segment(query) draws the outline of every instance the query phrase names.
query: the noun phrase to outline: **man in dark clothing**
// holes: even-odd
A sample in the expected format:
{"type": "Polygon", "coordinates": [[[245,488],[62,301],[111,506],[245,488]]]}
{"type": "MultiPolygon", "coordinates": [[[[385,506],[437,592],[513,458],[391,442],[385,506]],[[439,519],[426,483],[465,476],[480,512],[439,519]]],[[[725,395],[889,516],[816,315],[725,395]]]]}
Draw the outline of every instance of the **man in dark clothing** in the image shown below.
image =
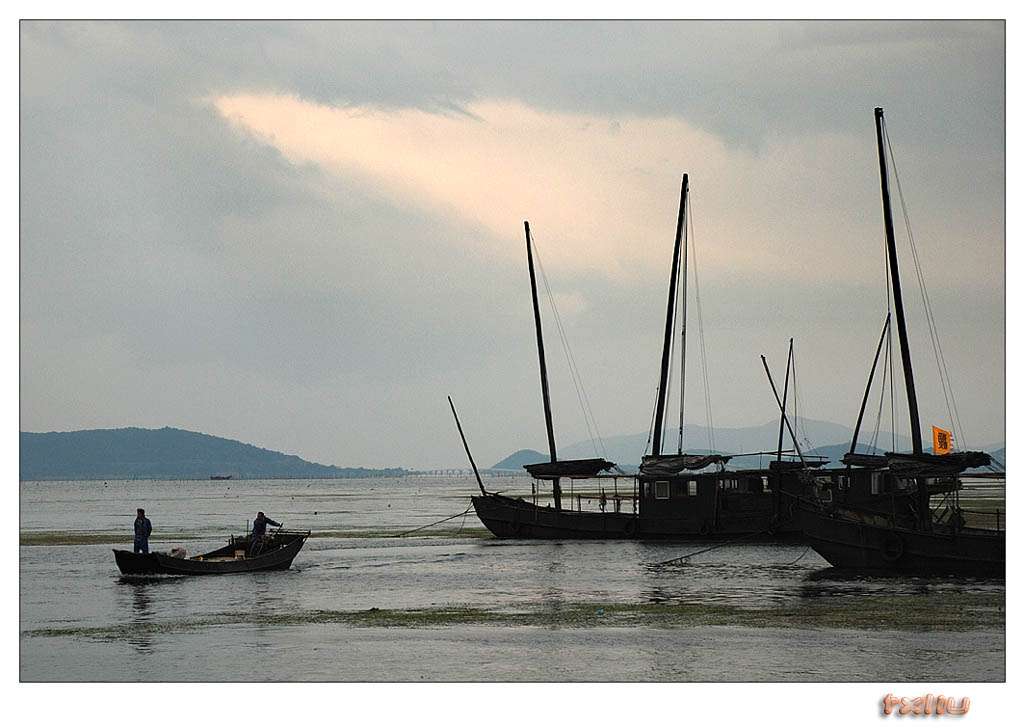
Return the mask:
{"type": "Polygon", "coordinates": [[[257,515],[252,527],[252,540],[265,536],[266,532],[267,524],[279,527],[283,525],[267,517],[261,510],[257,515]]]}
{"type": "Polygon", "coordinates": [[[148,539],[152,531],[152,525],[149,519],[145,517],[145,510],[140,507],[137,511],[137,517],[134,523],[134,553],[149,553],[148,544],[148,539]]]}

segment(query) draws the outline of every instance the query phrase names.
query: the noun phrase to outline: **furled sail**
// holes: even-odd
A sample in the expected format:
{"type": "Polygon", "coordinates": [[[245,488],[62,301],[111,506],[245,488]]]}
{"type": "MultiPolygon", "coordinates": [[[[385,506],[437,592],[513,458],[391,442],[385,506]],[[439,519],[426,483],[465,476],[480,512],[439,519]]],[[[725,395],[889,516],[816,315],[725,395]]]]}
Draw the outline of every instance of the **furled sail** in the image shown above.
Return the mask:
{"type": "Polygon", "coordinates": [[[615,467],[615,463],[599,458],[592,459],[566,460],[551,462],[523,465],[532,477],[540,479],[553,479],[563,477],[579,476],[583,477],[595,475],[602,471],[609,470],[615,467]]]}
{"type": "Polygon", "coordinates": [[[842,462],[847,465],[878,468],[887,466],[892,473],[901,477],[929,477],[958,474],[969,468],[989,466],[991,459],[989,454],[978,451],[958,451],[939,455],[927,453],[895,453],[889,452],[882,455],[847,453],[842,462]]]}
{"type": "Polygon", "coordinates": [[[674,475],[684,470],[700,470],[712,464],[726,464],[732,457],[716,454],[700,455],[678,454],[667,456],[644,456],[640,468],[641,472],[647,475],[662,475],[667,476],[674,475]]]}
{"type": "Polygon", "coordinates": [[[846,453],[842,459],[843,464],[850,466],[882,468],[888,464],[888,460],[886,456],[882,455],[862,453],[846,453]]]}
{"type": "Polygon", "coordinates": [[[955,475],[969,468],[986,466],[990,464],[991,458],[987,453],[975,451],[960,451],[942,455],[923,453],[919,454],[887,453],[890,471],[901,477],[917,477],[951,475],[955,475]]]}

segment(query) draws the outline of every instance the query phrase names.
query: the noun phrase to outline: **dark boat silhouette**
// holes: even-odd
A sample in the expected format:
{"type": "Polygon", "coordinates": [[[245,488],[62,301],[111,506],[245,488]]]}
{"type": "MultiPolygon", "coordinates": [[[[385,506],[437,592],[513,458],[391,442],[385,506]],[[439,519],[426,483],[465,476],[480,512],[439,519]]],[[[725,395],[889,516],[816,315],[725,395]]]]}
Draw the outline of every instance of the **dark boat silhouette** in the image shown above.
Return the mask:
{"type": "MultiPolygon", "coordinates": [[[[638,475],[612,474],[615,464],[601,458],[578,460],[558,460],[553,430],[547,372],[529,222],[524,223],[544,409],[550,461],[523,466],[537,482],[551,482],[553,505],[487,492],[478,476],[481,495],[471,498],[480,521],[497,537],[551,539],[702,539],[764,536],[769,539],[801,534],[794,513],[795,501],[793,470],[804,466],[782,458],[781,431],[776,460],[766,469],[726,470],[730,455],[682,453],[682,429],[677,453],[661,453],[672,344],[677,318],[681,318],[680,337],[685,362],[685,304],[677,317],[677,280],[683,280],[685,302],[686,228],[688,176],[683,174],[668,297],[658,392],[653,422],[652,455],[645,456],[638,475]],[[563,508],[562,480],[591,480],[591,490],[586,499],[600,502],[602,509],[583,511],[581,496],[563,508]],[[631,488],[620,490],[619,480],[631,481],[631,488]]],[[[844,500],[854,503],[874,501],[869,483],[858,483],[843,493],[844,500]]]]}
{"type": "Polygon", "coordinates": [[[798,497],[796,513],[800,527],[813,548],[834,567],[844,569],[916,573],[936,572],[1005,575],[1005,530],[980,528],[968,526],[968,512],[959,505],[963,471],[991,464],[988,453],[967,451],[932,454],[923,452],[920,422],[899,274],[888,183],[883,110],[876,107],[875,116],[883,213],[889,269],[911,427],[913,452],[874,456],[855,453],[857,434],[864,409],[863,403],[851,447],[844,461],[848,467],[831,471],[823,484],[820,475],[807,472],[797,473],[798,479],[818,486],[815,498],[798,497]],[[839,504],[833,497],[844,479],[872,479],[882,491],[911,493],[911,510],[898,511],[881,499],[870,507],[839,504]],[[932,508],[932,499],[939,495],[938,509],[932,508]]]}

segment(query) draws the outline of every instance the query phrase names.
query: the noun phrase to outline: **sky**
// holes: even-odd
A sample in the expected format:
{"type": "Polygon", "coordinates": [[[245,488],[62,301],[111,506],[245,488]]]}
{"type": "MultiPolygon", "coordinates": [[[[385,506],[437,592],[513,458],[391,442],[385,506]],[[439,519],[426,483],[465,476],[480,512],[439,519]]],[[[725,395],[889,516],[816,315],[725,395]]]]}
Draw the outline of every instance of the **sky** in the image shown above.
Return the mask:
{"type": "MultiPolygon", "coordinates": [[[[167,426],[203,432],[337,466],[436,468],[468,465],[445,397],[452,396],[477,463],[487,467],[522,447],[547,451],[522,223],[527,220],[600,436],[647,433],[654,404],[681,175],[689,174],[691,215],[686,421],[716,427],[758,426],[778,416],[759,355],[782,377],[789,339],[793,337],[801,415],[853,427],[886,311],[886,273],[873,109],[881,105],[958,415],[955,424],[941,388],[895,182],[896,230],[923,426],[952,428],[960,446],[987,447],[1004,442],[1006,387],[1006,43],[1002,21],[352,22],[40,22],[19,25],[19,410],[21,431],[167,426]]],[[[542,296],[556,440],[563,447],[590,437],[549,304],[542,296]]]]}

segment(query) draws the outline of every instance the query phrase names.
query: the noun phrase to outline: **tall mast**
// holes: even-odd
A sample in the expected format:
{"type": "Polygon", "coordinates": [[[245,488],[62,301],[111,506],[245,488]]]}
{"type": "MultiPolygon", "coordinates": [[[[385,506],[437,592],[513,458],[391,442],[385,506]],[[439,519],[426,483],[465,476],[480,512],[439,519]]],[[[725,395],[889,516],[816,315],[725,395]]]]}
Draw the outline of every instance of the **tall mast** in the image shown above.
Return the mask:
{"type": "Polygon", "coordinates": [[[664,416],[669,363],[676,296],[676,285],[679,269],[680,250],[685,218],[685,204],[688,188],[688,175],[684,173],[681,188],[680,202],[674,248],[666,317],[664,339],[653,436],[652,456],[659,456],[661,452],[661,445],[664,416]]]}
{"type": "MultiPolygon", "coordinates": [[[[682,234],[681,270],[680,276],[681,282],[681,290],[678,297],[681,301],[680,346],[680,375],[678,453],[682,455],[683,447],[685,388],[687,311],[687,304],[688,296],[687,292],[688,236],[688,222],[685,218],[685,211],[683,209],[682,234]]],[[[683,195],[688,197],[688,185],[684,173],[683,195]]],[[[677,230],[677,239],[680,234],[677,230]]]]}
{"type": "Polygon", "coordinates": [[[883,108],[875,107],[875,119],[878,148],[883,212],[889,264],[897,326],[909,409],[913,449],[914,455],[923,453],[918,406],[914,382],[901,289],[888,182],[886,157],[884,147],[883,120],[883,108]]]}
{"type": "Polygon", "coordinates": [[[778,462],[782,460],[782,450],[785,427],[785,409],[788,397],[788,390],[791,366],[793,361],[793,338],[790,338],[786,372],[782,402],[782,417],[780,417],[780,423],[778,440],[777,457],[778,462]]]}
{"type": "MultiPolygon", "coordinates": [[[[893,297],[908,403],[912,437],[913,453],[917,455],[923,453],[918,407],[914,382],[900,282],[888,184],[887,167],[884,146],[883,121],[883,108],[875,107],[876,132],[878,146],[883,210],[889,265],[893,291],[893,297]]],[[[919,523],[923,529],[930,530],[931,524],[930,498],[925,480],[920,478],[917,481],[917,507],[919,523]]]]}
{"type": "MultiPolygon", "coordinates": [[[[550,462],[557,462],[557,456],[552,421],[549,390],[544,346],[533,259],[529,222],[524,222],[535,324],[539,361],[541,384],[546,426],[549,448],[550,462]]],[[[561,509],[561,495],[559,479],[555,478],[553,482],[553,490],[556,511],[561,509]]]]}

